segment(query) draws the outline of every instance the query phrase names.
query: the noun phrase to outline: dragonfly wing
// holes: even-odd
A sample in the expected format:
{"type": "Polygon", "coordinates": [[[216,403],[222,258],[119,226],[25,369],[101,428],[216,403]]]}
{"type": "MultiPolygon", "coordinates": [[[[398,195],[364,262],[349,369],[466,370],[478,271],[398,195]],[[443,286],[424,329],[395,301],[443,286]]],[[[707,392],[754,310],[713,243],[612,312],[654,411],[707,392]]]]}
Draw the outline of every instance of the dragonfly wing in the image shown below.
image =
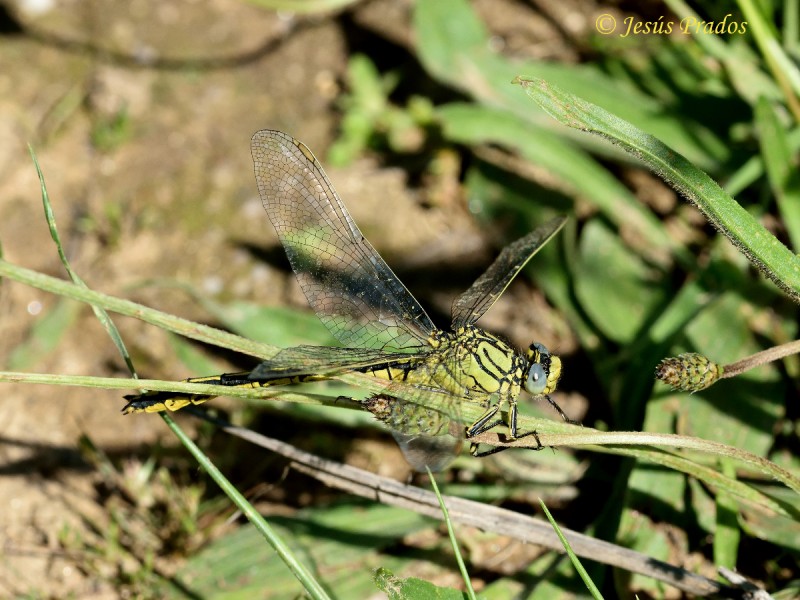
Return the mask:
{"type": "Polygon", "coordinates": [[[354,348],[326,347],[302,345],[283,349],[270,359],[259,364],[250,374],[248,378],[252,380],[266,380],[278,377],[291,377],[301,375],[331,375],[366,367],[409,360],[409,353],[391,353],[368,348],[354,348]]]}
{"type": "Polygon", "coordinates": [[[271,130],[261,130],[252,137],[251,147],[258,189],[264,206],[278,234],[305,295],[318,316],[336,338],[345,346],[393,350],[425,347],[434,326],[427,314],[360,232],[317,160],[305,145],[283,133],[271,130]]]}
{"type": "Polygon", "coordinates": [[[566,221],[566,217],[560,215],[504,248],[498,257],[485,273],[478,278],[469,289],[456,300],[452,308],[453,330],[476,322],[496,301],[519,272],[536,253],[562,228],[566,221]]]}
{"type": "Polygon", "coordinates": [[[405,384],[399,382],[391,385],[383,394],[365,399],[362,403],[377,419],[389,427],[408,463],[418,472],[425,472],[427,467],[434,472],[443,470],[455,459],[462,449],[465,436],[465,429],[454,409],[454,397],[445,390],[405,384]]]}
{"type": "Polygon", "coordinates": [[[433,472],[440,472],[449,466],[460,452],[463,445],[463,437],[446,434],[438,436],[432,436],[424,434],[409,435],[393,429],[392,433],[405,458],[416,472],[426,472],[426,468],[433,472]]]}
{"type": "Polygon", "coordinates": [[[477,404],[484,410],[491,402],[491,395],[475,386],[467,388],[463,379],[455,374],[468,372],[472,361],[470,352],[432,352],[414,364],[414,369],[403,379],[397,378],[379,395],[366,399],[362,404],[379,420],[389,426],[407,460],[415,470],[424,472],[426,467],[434,471],[444,469],[461,451],[466,434],[462,408],[466,403],[477,404]]]}

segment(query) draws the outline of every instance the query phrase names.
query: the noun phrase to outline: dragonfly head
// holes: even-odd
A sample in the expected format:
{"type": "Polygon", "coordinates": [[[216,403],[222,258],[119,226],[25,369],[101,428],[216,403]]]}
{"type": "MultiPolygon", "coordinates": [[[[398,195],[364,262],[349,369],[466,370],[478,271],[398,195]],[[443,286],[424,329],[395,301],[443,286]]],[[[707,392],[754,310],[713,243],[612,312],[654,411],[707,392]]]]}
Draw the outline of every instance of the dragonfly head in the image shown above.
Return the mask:
{"type": "Polygon", "coordinates": [[[550,394],[555,391],[561,372],[561,361],[559,357],[551,354],[543,344],[536,342],[531,344],[526,352],[526,356],[529,365],[525,379],[525,389],[534,396],[550,394]]]}

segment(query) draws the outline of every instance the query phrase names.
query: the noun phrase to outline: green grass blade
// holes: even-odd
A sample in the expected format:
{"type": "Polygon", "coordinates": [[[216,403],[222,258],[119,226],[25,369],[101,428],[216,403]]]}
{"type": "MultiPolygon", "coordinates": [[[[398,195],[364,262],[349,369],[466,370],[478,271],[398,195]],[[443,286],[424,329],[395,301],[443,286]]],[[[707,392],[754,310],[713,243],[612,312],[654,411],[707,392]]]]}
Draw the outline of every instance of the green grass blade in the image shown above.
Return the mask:
{"type": "Polygon", "coordinates": [[[584,568],[580,560],[571,547],[571,546],[559,527],[557,523],[549,511],[543,500],[540,499],[540,504],[555,532],[565,549],[574,567],[594,599],[602,599],[603,597],[584,568]]]}
{"type": "Polygon", "coordinates": [[[162,412],[162,417],[168,426],[198,462],[270,544],[301,583],[312,598],[320,600],[327,600],[329,596],[316,579],[305,567],[295,554],[274,531],[262,516],[246,499],[224,476],[213,463],[180,428],[168,414],[162,412]]]}
{"type": "Polygon", "coordinates": [[[790,147],[785,129],[779,118],[775,108],[770,101],[762,96],[756,107],[756,124],[759,132],[761,151],[769,182],[776,200],[780,214],[785,225],[794,248],[800,250],[800,181],[796,165],[798,153],[790,147]]]}
{"type": "MultiPolygon", "coordinates": [[[[632,85],[623,85],[596,66],[588,64],[572,65],[559,64],[552,61],[514,61],[491,51],[490,35],[468,0],[438,0],[415,3],[413,20],[417,43],[417,54],[422,64],[433,76],[462,91],[482,104],[508,110],[544,127],[552,127],[545,115],[533,110],[506,83],[520,72],[530,73],[561,85],[602,106],[612,108],[640,126],[655,133],[705,168],[715,169],[729,158],[729,147],[703,124],[665,112],[663,104],[632,85]]],[[[573,139],[577,144],[606,156],[625,157],[612,146],[590,138],[583,138],[559,127],[558,135],[573,139]]]]}
{"type": "Polygon", "coordinates": [[[647,240],[636,251],[655,257],[668,251],[678,254],[684,251],[669,237],[657,219],[638,200],[630,191],[585,152],[557,135],[510,112],[495,108],[463,103],[453,103],[438,107],[436,114],[443,128],[445,137],[459,143],[471,145],[493,143],[517,149],[524,158],[533,163],[544,167],[603,212],[609,221],[621,227],[629,227],[637,232],[638,239],[647,240]]]}
{"type": "Polygon", "coordinates": [[[462,557],[459,546],[448,511],[440,492],[434,476],[426,465],[426,470],[430,479],[435,494],[440,506],[448,532],[448,534],[461,575],[465,584],[467,595],[470,600],[476,600],[475,592],[472,586],[471,580],[462,557]]]}
{"type": "MultiPolygon", "coordinates": [[[[59,257],[71,280],[77,285],[87,288],[83,281],[71,267],[63,249],[57,229],[54,213],[49,198],[43,173],[41,169],[33,147],[29,145],[29,152],[34,163],[40,183],[43,207],[51,236],[56,246],[59,257]]],[[[135,371],[128,352],[118,330],[105,310],[98,306],[92,305],[93,311],[111,339],[125,362],[128,369],[135,377],[135,371]]]]}
{"type": "Polygon", "coordinates": [[[800,259],[761,225],[740,205],[723,191],[709,176],[654,137],[606,111],[541,79],[517,77],[514,82],[522,86],[535,102],[557,120],[573,128],[597,134],[610,140],[642,160],[656,173],[694,203],[719,230],[758,268],[796,302],[800,301],[800,259]]]}
{"type": "Polygon", "coordinates": [[[191,321],[126,300],[118,298],[19,266],[0,259],[0,276],[52,293],[70,298],[120,314],[138,319],[186,337],[260,358],[266,359],[275,355],[279,349],[267,344],[251,341],[236,335],[191,321]]]}
{"type": "MultiPolygon", "coordinates": [[[[733,498],[724,492],[718,492],[716,496],[716,513],[715,532],[713,544],[714,564],[718,566],[723,566],[733,569],[737,567],[737,557],[741,536],[741,532],[738,523],[738,508],[733,498]]],[[[721,461],[722,472],[728,477],[735,478],[736,474],[735,465],[730,461],[721,461]]]]}
{"type": "Polygon", "coordinates": [[[766,63],[784,94],[787,104],[794,114],[795,118],[800,118],[800,104],[798,104],[798,95],[800,95],[800,71],[783,49],[779,40],[774,24],[767,20],[758,6],[751,0],[737,0],[744,18],[748,23],[750,32],[764,57],[766,63]]]}
{"type": "MultiPolygon", "coordinates": [[[[592,451],[629,456],[683,472],[731,494],[759,509],[777,512],[800,520],[797,511],[773,499],[750,486],[697,462],[657,449],[661,447],[696,451],[710,455],[728,457],[753,468],[758,472],[782,482],[796,493],[800,493],[800,480],[784,469],[767,460],[736,448],[718,443],[679,435],[630,432],[602,432],[543,419],[520,417],[520,425],[524,428],[537,429],[543,444],[550,446],[581,446],[592,451]],[[563,433],[571,430],[578,433],[563,433]]],[[[190,393],[220,393],[219,386],[183,382],[4,372],[0,372],[0,382],[82,386],[110,389],[126,389],[140,385],[156,391],[180,391],[190,393]]],[[[353,408],[356,404],[346,403],[336,397],[294,392],[278,388],[226,388],[223,393],[228,396],[353,408]]],[[[370,377],[349,375],[341,378],[360,385],[369,383],[370,377]]],[[[497,434],[482,434],[475,441],[497,445],[497,434]]],[[[518,440],[513,446],[524,447],[525,440],[518,440]]]]}
{"type": "MultiPolygon", "coordinates": [[[[746,501],[764,509],[777,511],[786,516],[791,515],[800,520],[800,512],[795,507],[783,505],[759,492],[754,488],[734,479],[727,478],[721,473],[709,467],[669,451],[658,450],[654,448],[673,448],[685,451],[690,450],[713,456],[726,457],[749,466],[759,473],[782,482],[796,493],[800,495],[800,479],[787,470],[766,459],[735,447],[699,438],[672,434],[633,432],[602,432],[585,427],[578,427],[541,419],[520,418],[520,424],[537,430],[544,445],[555,447],[561,446],[582,447],[595,451],[630,456],[686,473],[720,489],[724,489],[746,501]],[[578,433],[549,433],[555,431],[575,431],[578,433]]],[[[522,439],[505,445],[512,447],[536,447],[534,443],[522,439]]],[[[476,442],[490,443],[491,434],[483,434],[472,439],[476,442]]]]}
{"type": "MultiPolygon", "coordinates": [[[[181,442],[235,504],[262,534],[313,599],[328,600],[329,596],[319,583],[249,502],[236,489],[175,422],[168,413],[162,413],[161,417],[181,442]]],[[[46,188],[44,177],[32,148],[29,149],[40,180],[44,210],[52,238],[56,245],[59,256],[74,285],[71,291],[91,292],[83,281],[71,267],[63,249],[57,229],[55,218],[46,188]]],[[[91,303],[93,311],[115,344],[135,379],[136,373],[126,348],[117,328],[104,308],[99,303],[91,303]]],[[[211,394],[217,392],[209,385],[211,394]]],[[[50,283],[58,281],[53,279],[50,283]]],[[[184,324],[176,322],[179,326],[184,324]]]]}
{"type": "MultiPolygon", "coordinates": [[[[728,179],[723,186],[726,192],[733,197],[754,183],[764,175],[765,169],[763,156],[759,155],[754,155],[742,164],[728,179]]],[[[790,152],[795,153],[800,152],[800,129],[795,129],[787,133],[787,141],[789,145],[790,152]]]]}

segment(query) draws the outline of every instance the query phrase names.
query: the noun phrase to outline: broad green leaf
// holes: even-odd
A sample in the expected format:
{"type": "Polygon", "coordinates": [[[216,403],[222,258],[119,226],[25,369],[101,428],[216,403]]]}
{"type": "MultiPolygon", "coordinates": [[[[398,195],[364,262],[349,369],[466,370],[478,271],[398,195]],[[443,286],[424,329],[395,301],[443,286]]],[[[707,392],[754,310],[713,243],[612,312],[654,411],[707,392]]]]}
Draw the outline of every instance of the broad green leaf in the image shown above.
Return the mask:
{"type": "MultiPolygon", "coordinates": [[[[538,111],[533,111],[516,97],[507,84],[519,73],[544,78],[621,115],[675,147],[698,164],[711,169],[728,159],[728,148],[701,124],[668,114],[662,104],[631,86],[620,89],[620,82],[611,79],[595,67],[584,65],[575,66],[536,61],[512,61],[491,51],[488,32],[466,0],[438,0],[434,2],[418,2],[415,6],[414,20],[419,57],[426,69],[434,76],[468,94],[483,104],[503,108],[547,128],[552,128],[538,111]]],[[[573,137],[579,144],[619,158],[619,154],[595,140],[583,139],[559,129],[559,135],[573,137]]]]}
{"type": "MultiPolygon", "coordinates": [[[[748,535],[783,546],[793,552],[800,552],[800,522],[781,515],[766,513],[762,511],[755,511],[744,505],[741,510],[739,516],[739,522],[743,531],[748,535]]],[[[766,484],[762,486],[761,491],[769,494],[776,499],[789,504],[797,504],[796,495],[791,493],[787,494],[779,487],[766,484]]]]}
{"type": "MultiPolygon", "coordinates": [[[[785,391],[775,367],[767,365],[743,374],[735,378],[722,381],[710,388],[694,394],[683,394],[676,411],[677,433],[713,440],[746,450],[760,456],[765,456],[773,443],[773,429],[778,418],[782,415],[785,391]]],[[[726,294],[722,299],[701,313],[687,328],[686,334],[694,349],[721,364],[732,362],[762,349],[756,344],[743,316],[747,309],[735,294],[726,294]]]]}
{"type": "MultiPolygon", "coordinates": [[[[684,556],[688,550],[688,541],[685,534],[678,525],[673,527],[667,524],[660,524],[654,521],[644,511],[627,509],[623,513],[622,521],[617,539],[624,546],[658,559],[669,562],[671,557],[677,555],[684,556]]],[[[649,597],[663,597],[666,589],[663,583],[641,575],[633,574],[624,589],[632,591],[645,591],[649,597]]],[[[668,522],[673,523],[675,519],[674,514],[668,522]]]]}
{"type": "Polygon", "coordinates": [[[468,595],[455,589],[440,587],[422,579],[411,577],[405,579],[396,577],[391,571],[381,567],[375,574],[375,583],[379,589],[385,593],[390,600],[410,600],[415,599],[438,600],[465,600],[468,595]]]}
{"type": "MultiPolygon", "coordinates": [[[[317,574],[336,598],[366,598],[375,590],[372,581],[374,564],[383,564],[397,570],[403,568],[404,560],[381,554],[381,550],[397,543],[403,536],[431,525],[432,521],[407,510],[379,505],[342,504],[337,506],[304,510],[292,517],[270,517],[274,527],[288,542],[294,552],[308,564],[313,564],[317,574]]],[[[186,598],[187,592],[198,596],[231,599],[260,597],[293,600],[304,590],[260,535],[252,528],[246,526],[216,540],[207,548],[187,561],[177,576],[176,588],[163,590],[170,598],[186,598]]]]}
{"type": "Polygon", "coordinates": [[[613,232],[597,219],[589,222],[584,229],[580,241],[578,261],[575,267],[575,292],[583,309],[590,317],[595,326],[609,339],[622,343],[628,343],[632,341],[655,306],[663,301],[663,291],[655,281],[654,274],[637,255],[630,252],[613,232]]]}
{"type": "Polygon", "coordinates": [[[675,515],[682,514],[686,509],[685,495],[686,489],[686,476],[682,473],[673,471],[654,465],[638,461],[628,479],[628,489],[626,505],[631,510],[647,510],[648,516],[667,522],[674,522],[675,515]]]}
{"type": "Polygon", "coordinates": [[[537,103],[555,118],[571,127],[600,135],[617,143],[644,162],[663,179],[669,183],[696,205],[714,225],[757,267],[795,301],[800,301],[800,259],[778,240],[704,172],[656,138],[614,115],[541,79],[518,79],[517,81],[537,103]]]}

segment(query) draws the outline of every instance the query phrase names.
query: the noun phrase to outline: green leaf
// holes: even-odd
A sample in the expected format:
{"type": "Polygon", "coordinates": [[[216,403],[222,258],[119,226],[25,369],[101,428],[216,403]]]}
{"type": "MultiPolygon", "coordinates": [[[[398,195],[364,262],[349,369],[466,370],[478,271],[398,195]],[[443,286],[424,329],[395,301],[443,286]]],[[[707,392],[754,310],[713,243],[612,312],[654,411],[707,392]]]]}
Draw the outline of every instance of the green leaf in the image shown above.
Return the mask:
{"type": "Polygon", "coordinates": [[[570,561],[593,598],[597,599],[601,599],[602,597],[594,582],[582,564],[544,502],[540,498],[540,504],[548,520],[553,528],[566,551],[569,557],[570,561]]]}
{"type": "MultiPolygon", "coordinates": [[[[782,546],[796,553],[800,551],[800,521],[782,515],[754,510],[746,505],[741,507],[739,517],[739,525],[747,535],[782,546]]],[[[783,489],[769,485],[764,485],[761,490],[784,502],[791,503],[798,502],[795,494],[785,494],[783,489]]]]}
{"type": "Polygon", "coordinates": [[[215,304],[205,303],[205,307],[230,330],[247,338],[282,347],[288,347],[303,344],[324,345],[338,345],[338,343],[313,312],[280,306],[265,306],[242,301],[235,301],[224,304],[215,304]]]}
{"type": "Polygon", "coordinates": [[[791,148],[787,133],[772,103],[762,96],[756,106],[756,122],[760,136],[761,152],[772,191],[775,196],[782,219],[787,229],[794,248],[800,250],[800,173],[797,168],[800,164],[800,152],[791,148]]]}
{"type": "Polygon", "coordinates": [[[79,313],[81,304],[62,298],[50,309],[45,312],[34,324],[27,339],[13,350],[8,359],[8,369],[24,369],[30,367],[54,350],[64,335],[75,322],[79,313]]]}
{"type": "MultiPolygon", "coordinates": [[[[669,562],[670,558],[676,555],[683,556],[688,552],[688,541],[684,532],[680,529],[680,525],[673,527],[659,523],[650,518],[648,514],[641,510],[625,509],[617,538],[625,547],[642,553],[654,558],[669,562]]],[[[628,589],[644,590],[648,597],[664,597],[665,590],[663,584],[643,575],[633,574],[626,587],[628,589]]],[[[651,502],[646,505],[650,510],[655,504],[651,502]]]]}
{"type": "Polygon", "coordinates": [[[464,600],[467,596],[458,590],[440,587],[421,579],[413,578],[402,579],[397,577],[389,570],[382,568],[376,571],[374,579],[376,586],[387,595],[390,600],[424,599],[429,600],[464,600]]]}
{"type": "Polygon", "coordinates": [[[580,242],[578,261],[575,267],[575,292],[583,309],[591,318],[594,324],[607,338],[622,343],[628,343],[632,341],[655,306],[663,301],[664,291],[653,283],[653,273],[636,254],[631,253],[614,233],[599,220],[592,220],[585,226],[580,242]]]}
{"type": "MultiPolygon", "coordinates": [[[[535,61],[513,62],[491,51],[488,33],[467,0],[437,0],[433,2],[416,2],[414,20],[419,57],[425,67],[432,75],[464,92],[484,104],[503,108],[546,128],[553,128],[541,114],[525,106],[507,85],[518,73],[527,73],[554,82],[600,105],[614,110],[641,127],[663,139],[706,168],[713,168],[727,160],[729,151],[725,144],[714,136],[702,123],[690,122],[684,117],[668,115],[662,104],[629,85],[620,90],[620,82],[611,79],[595,67],[584,65],[575,66],[535,61]]],[[[592,140],[572,136],[575,141],[585,147],[597,150],[606,155],[621,156],[611,148],[592,140]]],[[[559,129],[559,135],[571,136],[569,132],[559,129]]]]}
{"type": "MultiPolygon", "coordinates": [[[[714,531],[714,564],[732,569],[736,569],[739,545],[741,537],[741,532],[737,521],[738,507],[734,499],[724,491],[719,491],[716,496],[716,521],[714,531]]],[[[721,462],[722,470],[728,477],[735,478],[736,474],[735,465],[724,458],[721,462]]]]}
{"type": "Polygon", "coordinates": [[[611,140],[642,160],[656,173],[694,203],[717,228],[758,268],[795,301],[800,301],[800,260],[706,174],[659,140],[610,113],[541,79],[520,79],[515,81],[524,87],[529,96],[557,120],[571,127],[600,135],[611,140]]]}
{"type": "Polygon", "coordinates": [[[496,143],[518,150],[524,158],[534,164],[544,167],[580,195],[597,207],[610,221],[635,233],[631,238],[640,242],[638,250],[655,258],[674,245],[658,221],[638,200],[630,191],[585,152],[558,136],[516,115],[499,109],[459,103],[442,106],[437,109],[437,116],[447,138],[460,143],[470,145],[496,143]]]}
{"type": "Polygon", "coordinates": [[[347,76],[349,91],[341,100],[342,107],[345,111],[340,126],[340,135],[328,150],[328,160],[332,166],[345,166],[362,154],[368,145],[370,137],[374,132],[382,115],[388,110],[387,88],[373,62],[366,55],[356,54],[349,60],[347,76]]]}
{"type": "MultiPolygon", "coordinates": [[[[335,598],[367,598],[374,590],[372,564],[383,564],[395,569],[403,568],[407,561],[382,553],[383,549],[393,546],[404,536],[431,526],[431,520],[406,510],[375,504],[344,503],[339,505],[302,510],[291,517],[272,516],[270,520],[274,528],[288,543],[292,550],[310,564],[314,564],[316,573],[324,573],[325,584],[335,598]]],[[[185,598],[187,589],[204,597],[243,598],[260,597],[265,590],[270,590],[269,598],[290,600],[298,597],[302,587],[260,535],[253,528],[240,528],[214,541],[205,549],[188,560],[179,573],[177,587],[169,591],[170,597],[185,598]]]]}
{"type": "MultiPolygon", "coordinates": [[[[766,456],[773,443],[775,422],[782,416],[785,392],[775,365],[766,365],[697,393],[683,396],[677,414],[678,432],[724,443],[749,451],[760,456],[766,456]]],[[[701,313],[685,330],[693,349],[721,364],[735,361],[760,349],[747,323],[741,316],[749,309],[736,294],[731,292],[725,295],[701,313]]]]}

